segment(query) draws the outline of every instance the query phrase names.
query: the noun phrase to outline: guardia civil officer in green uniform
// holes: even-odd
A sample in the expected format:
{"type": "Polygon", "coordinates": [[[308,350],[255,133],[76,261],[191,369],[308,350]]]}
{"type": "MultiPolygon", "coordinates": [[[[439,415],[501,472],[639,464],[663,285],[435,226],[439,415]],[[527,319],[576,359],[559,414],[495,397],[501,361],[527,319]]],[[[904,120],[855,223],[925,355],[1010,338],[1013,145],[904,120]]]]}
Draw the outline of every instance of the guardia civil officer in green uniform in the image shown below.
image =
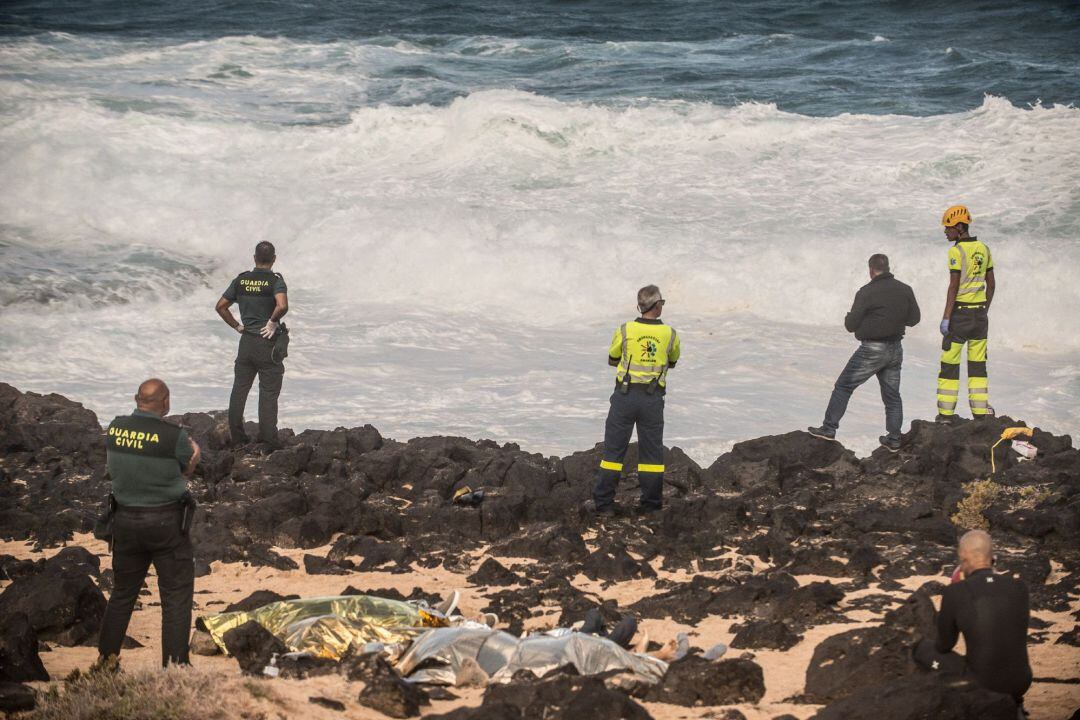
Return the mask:
{"type": "Polygon", "coordinates": [[[277,446],[278,400],[283,380],[287,330],[279,321],[288,311],[287,288],[282,275],[272,270],[276,257],[275,247],[269,242],[264,241],[257,244],[254,255],[255,269],[240,274],[234,279],[218,301],[215,309],[224,321],[241,335],[234,367],[234,384],[231,392],[228,416],[231,439],[234,444],[243,444],[249,441],[244,428],[244,411],[248,395],[257,375],[259,379],[259,441],[270,447],[277,446]],[[236,320],[229,308],[234,302],[239,304],[242,323],[236,320]]]}
{"type": "Polygon", "coordinates": [[[657,286],[649,285],[638,290],[637,302],[641,317],[617,328],[608,353],[608,364],[617,368],[615,390],[612,394],[605,429],[604,452],[593,494],[596,513],[614,513],[616,488],[623,468],[623,462],[635,425],[638,433],[638,474],[640,490],[639,509],[646,511],[659,509],[662,505],[662,491],[664,467],[663,432],[667,369],[674,367],[681,354],[679,337],[674,329],[666,325],[659,319],[665,302],[657,286]]]}
{"type": "Polygon", "coordinates": [[[162,419],[170,410],[169,388],[160,379],[149,379],[141,384],[135,398],[137,409],[130,415],[117,417],[109,426],[107,436],[107,464],[116,505],[112,543],[114,580],[101,628],[98,646],[101,664],[119,655],[133,609],[149,567],[153,563],[157,575],[162,614],[162,664],[188,664],[194,580],[194,563],[192,547],[185,523],[183,499],[187,491],[185,476],[192,476],[200,458],[200,449],[184,429],[162,419]]]}
{"type": "Polygon", "coordinates": [[[994,416],[994,410],[989,403],[987,370],[988,348],[988,312],[996,290],[994,262],[989,248],[975,237],[969,235],[971,216],[966,206],[958,205],[946,210],[942,222],[946,238],[953,244],[948,253],[948,266],[950,278],[940,331],[943,336],[941,362],[937,388],[938,422],[949,424],[955,421],[960,388],[960,364],[965,344],[967,351],[968,401],[974,419],[994,416]]]}

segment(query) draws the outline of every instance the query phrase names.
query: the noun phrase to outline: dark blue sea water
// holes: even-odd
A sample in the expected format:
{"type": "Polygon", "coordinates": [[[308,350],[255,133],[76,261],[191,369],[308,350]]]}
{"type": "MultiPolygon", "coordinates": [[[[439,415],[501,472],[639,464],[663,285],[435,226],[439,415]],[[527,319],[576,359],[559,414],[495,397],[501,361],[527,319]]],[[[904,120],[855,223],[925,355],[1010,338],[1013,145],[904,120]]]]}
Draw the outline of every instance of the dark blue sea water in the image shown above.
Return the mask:
{"type": "Polygon", "coordinates": [[[406,41],[418,51],[411,62],[393,63],[373,76],[379,87],[356,100],[363,103],[441,104],[480,89],[513,88],[565,100],[616,101],[675,99],[731,105],[749,101],[775,103],[779,109],[803,114],[886,113],[925,115],[954,112],[979,106],[987,93],[1018,103],[1075,103],[1080,95],[1080,4],[1074,1],[990,2],[771,0],[760,2],[712,2],[701,0],[558,0],[467,2],[340,0],[129,1],[7,0],[0,11],[0,35],[11,38],[56,33],[145,42],[201,40],[248,35],[322,43],[342,41],[387,46],[406,41]]]}

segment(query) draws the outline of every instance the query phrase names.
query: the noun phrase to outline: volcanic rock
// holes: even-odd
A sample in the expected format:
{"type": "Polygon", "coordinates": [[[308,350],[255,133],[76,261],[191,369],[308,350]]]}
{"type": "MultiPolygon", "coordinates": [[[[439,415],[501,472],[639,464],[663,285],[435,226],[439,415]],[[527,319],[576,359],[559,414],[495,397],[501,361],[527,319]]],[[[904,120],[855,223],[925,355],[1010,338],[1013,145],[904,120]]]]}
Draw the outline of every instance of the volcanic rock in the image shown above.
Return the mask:
{"type": "Polygon", "coordinates": [[[931,674],[918,674],[860,688],[849,696],[831,703],[814,716],[815,720],[919,720],[930,718],[937,720],[1016,720],[1018,708],[1011,697],[981,688],[972,683],[955,681],[946,683],[931,674]]]}
{"type": "Polygon", "coordinates": [[[600,678],[560,674],[541,681],[517,681],[506,684],[490,685],[484,695],[484,701],[479,707],[458,709],[442,715],[428,716],[434,720],[579,720],[584,717],[593,720],[651,720],[651,716],[645,709],[621,692],[607,688],[600,678]]]}
{"type": "Polygon", "coordinates": [[[16,682],[0,681],[0,713],[13,713],[33,710],[36,704],[36,692],[31,688],[16,682]]]}
{"type": "Polygon", "coordinates": [[[405,718],[418,716],[420,712],[420,706],[429,703],[427,695],[415,685],[404,680],[396,670],[380,656],[373,653],[354,657],[347,674],[349,680],[362,680],[365,684],[358,697],[358,702],[393,718],[405,718]]]}
{"type": "Polygon", "coordinates": [[[1075,647],[1080,646],[1080,625],[1074,625],[1070,631],[1061,634],[1055,642],[1055,644],[1063,644],[1075,647]]]}
{"type": "Polygon", "coordinates": [[[304,568],[306,573],[312,575],[341,575],[350,574],[348,570],[330,561],[326,558],[306,553],[303,557],[304,568]]]}
{"type": "Polygon", "coordinates": [[[49,676],[38,654],[38,641],[37,636],[26,615],[20,612],[3,617],[0,621],[0,681],[8,681],[21,682],[50,680],[49,676]]]}
{"type": "Polygon", "coordinates": [[[910,674],[915,668],[909,649],[921,638],[934,636],[934,609],[929,596],[923,593],[915,593],[900,607],[887,613],[881,625],[853,630],[831,636],[816,647],[807,670],[805,692],[814,702],[827,703],[850,695],[861,688],[882,683],[910,674]]]}
{"type": "Polygon", "coordinates": [[[527,584],[526,580],[508,569],[493,558],[487,557],[475,573],[466,578],[470,584],[481,586],[504,586],[522,584],[527,584]]]}
{"type": "Polygon", "coordinates": [[[202,656],[210,656],[220,654],[221,650],[210,634],[202,630],[196,629],[192,634],[189,644],[191,653],[202,656]]]}
{"type": "Polygon", "coordinates": [[[320,696],[312,696],[307,699],[310,703],[332,710],[339,712],[343,712],[346,708],[345,704],[337,700],[320,696]]]}
{"type": "Polygon", "coordinates": [[[222,612],[236,612],[240,611],[247,612],[253,611],[266,605],[280,601],[298,599],[299,595],[290,595],[284,596],[270,590],[256,590],[245,598],[229,605],[222,612]]]}
{"type": "Polygon", "coordinates": [[[732,625],[730,629],[736,633],[730,644],[732,648],[788,650],[802,640],[802,636],[791,630],[787,623],[781,620],[752,620],[745,623],[732,625]]]}
{"type": "Polygon", "coordinates": [[[520,535],[494,545],[489,551],[491,555],[530,558],[542,560],[548,563],[582,561],[588,556],[588,550],[580,534],[567,526],[557,523],[533,526],[520,535]]]}
{"type": "Polygon", "coordinates": [[[288,649],[281,640],[257,622],[250,620],[243,624],[224,633],[223,641],[230,656],[234,657],[245,674],[252,675],[262,675],[264,670],[275,656],[279,657],[287,653],[288,649]]]}
{"type": "Polygon", "coordinates": [[[656,573],[648,562],[636,560],[628,554],[624,545],[616,542],[605,542],[597,550],[589,555],[582,564],[582,573],[591,579],[613,582],[650,577],[656,577],[656,573]]]}
{"type": "Polygon", "coordinates": [[[641,689],[638,694],[648,701],[669,703],[688,707],[704,705],[710,706],[735,704],[745,702],[756,703],[764,696],[765,688],[762,668],[754,661],[742,659],[729,659],[712,662],[695,655],[688,655],[682,659],[672,663],[661,682],[641,689]]]}
{"type": "Polygon", "coordinates": [[[40,639],[53,641],[66,646],[77,645],[89,640],[95,640],[104,614],[106,602],[103,594],[87,575],[59,575],[49,573],[17,579],[0,594],[0,618],[6,618],[18,613],[23,613],[40,639]]]}

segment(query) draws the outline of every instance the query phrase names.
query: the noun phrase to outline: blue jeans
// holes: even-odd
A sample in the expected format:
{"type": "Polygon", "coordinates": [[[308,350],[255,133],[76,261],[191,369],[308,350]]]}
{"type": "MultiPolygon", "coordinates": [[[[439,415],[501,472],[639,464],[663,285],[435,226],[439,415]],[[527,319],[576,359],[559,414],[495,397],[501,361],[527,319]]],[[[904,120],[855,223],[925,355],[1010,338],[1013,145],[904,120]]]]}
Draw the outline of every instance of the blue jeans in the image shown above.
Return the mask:
{"type": "Polygon", "coordinates": [[[903,357],[901,341],[888,342],[864,341],[852,356],[836,382],[826,411],[823,427],[835,433],[845,412],[852,393],[872,376],[877,376],[885,409],[887,436],[899,440],[903,421],[903,411],[900,390],[901,369],[903,357]]]}

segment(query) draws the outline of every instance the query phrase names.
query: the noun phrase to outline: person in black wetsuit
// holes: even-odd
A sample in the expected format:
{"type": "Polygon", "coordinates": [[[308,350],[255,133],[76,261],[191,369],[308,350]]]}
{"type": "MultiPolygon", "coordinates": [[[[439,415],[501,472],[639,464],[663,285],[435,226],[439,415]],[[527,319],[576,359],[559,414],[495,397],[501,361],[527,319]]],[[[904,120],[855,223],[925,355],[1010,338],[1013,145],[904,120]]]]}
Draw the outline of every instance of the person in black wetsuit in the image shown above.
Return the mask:
{"type": "Polygon", "coordinates": [[[937,621],[937,636],[935,640],[923,640],[915,649],[915,660],[925,668],[932,671],[971,676],[984,688],[1012,696],[1020,704],[1033,679],[1027,652],[1027,634],[1029,619],[1029,599],[1027,587],[1022,581],[992,571],[993,551],[990,535],[982,530],[971,530],[962,537],[959,544],[959,558],[963,579],[945,588],[937,621]],[[967,651],[964,658],[951,651],[962,633],[967,651]]]}

